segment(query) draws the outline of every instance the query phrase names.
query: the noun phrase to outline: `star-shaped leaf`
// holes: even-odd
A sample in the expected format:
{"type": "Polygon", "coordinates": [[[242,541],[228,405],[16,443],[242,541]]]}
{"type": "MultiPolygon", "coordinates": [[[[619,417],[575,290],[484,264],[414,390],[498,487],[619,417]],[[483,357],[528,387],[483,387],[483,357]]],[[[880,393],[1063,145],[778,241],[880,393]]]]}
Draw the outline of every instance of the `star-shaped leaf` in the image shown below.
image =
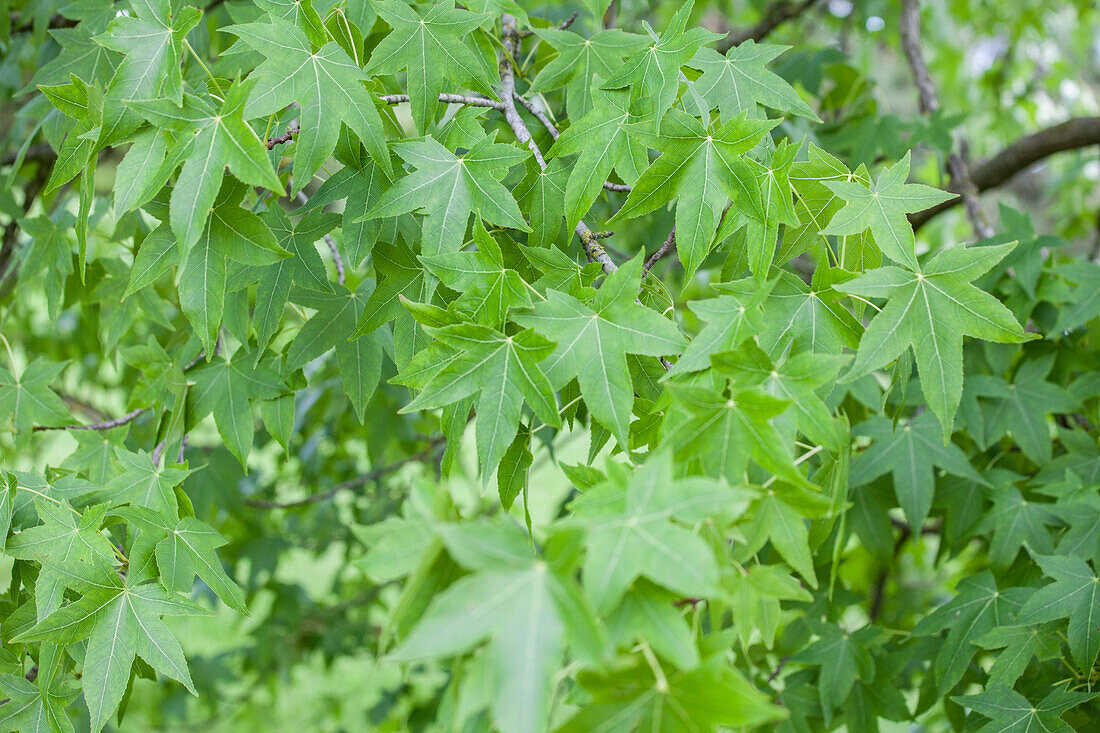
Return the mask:
{"type": "Polygon", "coordinates": [[[459,563],[475,572],[458,580],[433,599],[420,621],[388,657],[395,661],[410,662],[460,655],[489,639],[488,653],[492,661],[491,709],[498,728],[503,731],[525,733],[543,730],[549,715],[553,677],[568,639],[574,653],[586,657],[584,645],[598,649],[605,643],[590,607],[571,578],[555,572],[547,562],[534,556],[523,532],[514,525],[467,524],[445,528],[441,538],[450,553],[459,563]],[[520,648],[526,649],[522,655],[514,652],[520,648]]]}
{"type": "Polygon", "coordinates": [[[721,37],[717,34],[700,27],[687,28],[694,2],[690,1],[680,7],[658,39],[650,30],[655,39],[649,46],[633,54],[604,84],[604,89],[618,89],[629,88],[632,100],[637,101],[640,107],[652,116],[654,129],[659,127],[663,116],[675,101],[681,76],[680,67],[688,62],[703,44],[721,37]]]}
{"type": "Polygon", "coordinates": [[[268,364],[256,364],[255,356],[242,348],[227,358],[216,358],[193,371],[194,384],[189,402],[189,410],[195,420],[213,412],[215,422],[227,448],[245,465],[253,442],[254,423],[251,405],[254,401],[275,398],[281,391],[281,380],[268,364]]]}
{"type": "Polygon", "coordinates": [[[1006,307],[993,297],[972,285],[972,281],[988,270],[1010,251],[1013,244],[986,247],[954,248],[942,251],[924,268],[905,269],[888,266],[869,271],[854,280],[834,286],[837,290],[859,296],[888,298],[886,306],[874,316],[861,339],[855,360],[844,380],[850,381],[888,364],[912,346],[921,379],[921,387],[929,406],[943,425],[945,438],[951,434],[955,413],[961,398],[963,377],[962,338],[969,336],[999,343],[1017,343],[1029,338],[1006,307]]]}
{"type": "Polygon", "coordinates": [[[177,141],[169,153],[163,171],[168,174],[182,163],[170,200],[170,223],[183,251],[187,251],[198,241],[222,184],[226,167],[242,182],[274,191],[282,191],[283,186],[270,161],[266,145],[243,119],[246,98],[255,80],[234,84],[219,109],[200,97],[185,95],[182,108],[165,99],[131,102],[131,106],[155,124],[177,132],[177,141]]]}
{"type": "Polygon", "coordinates": [[[713,549],[690,529],[673,521],[690,520],[698,507],[736,499],[738,494],[719,483],[703,479],[673,481],[670,451],[662,451],[648,459],[624,487],[613,481],[589,490],[571,505],[576,517],[586,528],[586,556],[581,577],[587,594],[603,613],[615,608],[633,582],[643,576],[659,585],[683,596],[706,597],[718,592],[719,568],[713,549]]]}
{"type": "Polygon", "coordinates": [[[271,15],[268,22],[231,26],[222,30],[234,34],[268,59],[252,73],[257,79],[245,107],[245,115],[249,118],[271,115],[295,101],[299,106],[299,133],[295,138],[295,163],[292,194],[302,189],[334,151],[342,122],[358,136],[375,162],[389,173],[390,161],[381,120],[373,98],[362,83],[369,78],[334,40],[313,51],[305,35],[294,25],[271,15]]]}
{"type": "Polygon", "coordinates": [[[668,374],[669,377],[681,374],[703,370],[711,367],[711,355],[730,350],[758,332],[765,322],[761,306],[771,290],[771,284],[757,289],[750,295],[722,294],[715,298],[691,301],[688,307],[706,324],[689,344],[668,374]]]}
{"type": "Polygon", "coordinates": [[[762,106],[819,121],[817,116],[786,80],[764,67],[787,50],[788,46],[755,43],[751,38],[744,42],[731,47],[724,56],[709,48],[701,48],[688,64],[704,73],[695,83],[695,88],[711,106],[719,108],[724,121],[746,113],[751,117],[759,116],[757,107],[762,106]]]}
{"type": "Polygon", "coordinates": [[[1097,693],[1073,691],[1063,688],[1057,688],[1036,704],[1009,687],[986,689],[981,693],[953,698],[955,702],[991,719],[990,723],[978,729],[976,733],[1029,733],[1033,731],[1049,731],[1053,733],[1072,733],[1073,728],[1060,719],[1063,713],[1095,697],[1097,693]]]}
{"type": "Polygon", "coordinates": [[[421,262],[447,287],[463,294],[451,304],[460,313],[477,323],[495,328],[502,328],[509,309],[514,308],[530,307],[532,287],[526,283],[516,270],[506,267],[503,261],[500,245],[491,237],[480,221],[474,224],[474,240],[478,247],[476,252],[456,252],[420,257],[421,262]]]}
{"type": "Polygon", "coordinates": [[[516,434],[522,407],[525,402],[543,422],[555,426],[561,424],[552,388],[539,364],[553,351],[553,344],[527,330],[509,337],[488,327],[471,324],[426,329],[432,336],[451,349],[439,362],[442,366],[412,402],[400,411],[407,412],[442,407],[478,393],[476,431],[482,478],[486,483],[516,434]]]}
{"type": "Polygon", "coordinates": [[[1054,578],[1055,582],[1036,591],[1023,606],[1015,622],[1021,624],[1034,624],[1069,617],[1068,630],[1069,648],[1081,670],[1091,670],[1100,651],[1100,626],[1096,623],[1100,615],[1100,580],[1084,560],[1076,557],[1055,555],[1035,555],[1036,561],[1047,576],[1054,578]]]}
{"type": "Polygon", "coordinates": [[[907,424],[896,427],[889,418],[876,418],[854,428],[855,433],[871,437],[874,441],[868,449],[859,454],[853,462],[850,477],[851,486],[861,486],[888,472],[892,474],[895,493],[910,525],[914,530],[922,526],[933,503],[935,487],[934,467],[938,467],[954,475],[988,486],[988,482],[973,469],[963,451],[953,443],[943,441],[941,428],[931,413],[924,413],[907,424]]]}
{"type": "MultiPolygon", "coordinates": [[[[676,198],[676,233],[677,253],[688,275],[692,274],[708,253],[727,199],[739,199],[745,208],[760,200],[759,187],[751,168],[741,159],[778,122],[774,121],[754,121],[738,118],[717,129],[709,130],[697,119],[677,110],[672,110],[663,118],[660,139],[656,143],[662,154],[638,179],[622,207],[608,223],[646,214],[676,198]]],[[[766,212],[758,211],[762,219],[766,212]]]]}
{"type": "Polygon", "coordinates": [[[1047,420],[1048,414],[1072,412],[1078,403],[1066,389],[1046,380],[1054,364],[1053,356],[1046,358],[1034,359],[1023,362],[1012,383],[992,375],[974,375],[967,384],[975,394],[991,403],[984,415],[986,445],[1010,432],[1026,456],[1042,466],[1052,458],[1051,435],[1047,420]]]}
{"type": "Polygon", "coordinates": [[[824,234],[849,235],[860,234],[869,228],[880,250],[897,263],[913,270],[918,270],[915,252],[915,236],[905,214],[922,211],[952,198],[953,194],[918,184],[905,184],[910,168],[910,155],[907,151],[904,158],[893,166],[884,168],[878,179],[868,187],[850,181],[828,180],[822,182],[835,194],[849,203],[832,218],[824,234]]]}
{"type": "Polygon", "coordinates": [[[178,107],[183,99],[183,81],[181,73],[181,55],[186,34],[200,22],[202,14],[198,8],[186,6],[174,14],[171,0],[134,0],[133,7],[135,14],[117,15],[104,33],[94,37],[93,41],[106,48],[124,54],[106,91],[107,104],[104,111],[104,125],[100,139],[106,144],[115,142],[120,136],[138,126],[123,103],[165,97],[178,107]]]}
{"type": "Polygon", "coordinates": [[[579,120],[593,108],[594,85],[592,79],[593,75],[606,79],[611,77],[618,68],[623,57],[630,55],[647,45],[646,37],[616,29],[605,29],[588,38],[566,30],[535,28],[534,32],[538,38],[556,50],[558,55],[539,71],[531,85],[531,93],[537,93],[566,87],[566,110],[570,119],[579,120]]]}
{"type": "Polygon", "coordinates": [[[114,549],[106,537],[99,533],[106,509],[103,504],[87,509],[82,515],[63,502],[55,503],[36,497],[34,505],[42,524],[24,529],[8,540],[5,551],[14,558],[42,563],[42,568],[34,588],[36,613],[39,621],[62,606],[64,592],[70,575],[69,567],[96,568],[114,563],[114,549]]]}
{"type": "Polygon", "coordinates": [[[104,488],[104,495],[113,502],[119,504],[127,503],[136,506],[143,506],[171,517],[178,516],[178,500],[175,493],[175,487],[181,484],[190,473],[188,469],[177,466],[169,466],[159,470],[149,454],[143,451],[133,452],[118,447],[115,453],[119,468],[104,488]]]}
{"type": "Polygon", "coordinates": [[[461,87],[470,88],[494,97],[493,85],[499,82],[495,65],[488,62],[467,44],[465,37],[476,30],[490,16],[456,9],[452,1],[446,0],[421,10],[394,0],[372,0],[372,5],[382,19],[391,26],[392,31],[373,51],[365,72],[395,74],[407,68],[408,91],[412,105],[412,116],[418,130],[424,134],[435,119],[445,77],[461,87]]]}
{"type": "Polygon", "coordinates": [[[610,91],[594,89],[590,110],[564,130],[547,153],[548,158],[580,154],[571,167],[565,189],[565,215],[570,227],[574,226],[588,211],[601,193],[604,184],[613,169],[628,183],[634,183],[647,160],[647,147],[626,123],[641,119],[631,114],[630,90],[610,91]]]}
{"type": "Polygon", "coordinates": [[[141,556],[150,552],[154,554],[163,585],[171,592],[191,592],[197,575],[226,605],[243,614],[248,613],[243,594],[238,586],[225,571],[215,549],[226,544],[227,540],[212,527],[193,517],[185,517],[177,521],[141,507],[123,507],[112,512],[134,523],[141,532],[130,555],[141,556]]]}
{"type": "Polygon", "coordinates": [[[31,430],[36,425],[53,426],[70,419],[69,411],[59,396],[48,385],[55,380],[65,368],[65,364],[49,362],[39,357],[28,364],[18,377],[0,366],[0,415],[4,415],[3,424],[12,429],[22,438],[29,438],[31,430]]]}
{"type": "Polygon", "coordinates": [[[586,403],[593,416],[613,432],[621,446],[627,446],[628,427],[633,404],[634,390],[625,354],[658,356],[678,353],[686,343],[676,325],[657,313],[634,302],[640,287],[641,259],[639,254],[607,278],[590,305],[556,290],[547,291],[547,300],[536,303],[532,313],[515,316],[516,321],[557,342],[557,346],[542,366],[554,387],[558,388],[577,378],[586,403]]]}
{"type": "Polygon", "coordinates": [[[477,212],[484,221],[524,231],[530,231],[512,195],[499,181],[512,166],[522,162],[528,154],[511,145],[494,143],[495,133],[481,139],[465,154],[457,156],[431,137],[395,144],[394,149],[405,161],[418,169],[392,185],[365,218],[387,217],[424,209],[427,215],[423,227],[422,253],[428,256],[460,250],[471,212],[477,212]]]}
{"type": "Polygon", "coordinates": [[[182,596],[169,593],[158,584],[127,585],[116,575],[107,574],[102,581],[102,586],[88,592],[78,600],[58,610],[21,635],[22,640],[70,643],[87,638],[82,685],[83,692],[91,717],[91,731],[98,732],[121,701],[127,687],[135,657],[139,656],[157,671],[181,683],[196,695],[182,648],[174,635],[160,618],[165,615],[204,615],[209,611],[182,596]]]}

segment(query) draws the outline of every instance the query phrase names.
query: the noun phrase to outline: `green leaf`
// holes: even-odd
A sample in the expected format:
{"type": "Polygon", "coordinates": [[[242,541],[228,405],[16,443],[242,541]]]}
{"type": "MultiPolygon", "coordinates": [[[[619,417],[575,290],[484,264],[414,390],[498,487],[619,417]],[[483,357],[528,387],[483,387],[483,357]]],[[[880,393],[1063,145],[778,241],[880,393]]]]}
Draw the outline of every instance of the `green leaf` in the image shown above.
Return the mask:
{"type": "Polygon", "coordinates": [[[690,0],[679,8],[664,31],[647,47],[631,55],[622,67],[603,84],[604,89],[630,89],[632,102],[651,116],[653,129],[658,128],[665,113],[674,103],[681,75],[680,67],[688,62],[703,44],[721,36],[699,27],[687,28],[694,2],[690,0]]]}
{"type": "Polygon", "coordinates": [[[1096,620],[1100,615],[1100,581],[1093,570],[1080,558],[1068,556],[1035,555],[1036,561],[1047,576],[1054,578],[1055,582],[1036,591],[1021,608],[1016,620],[1017,624],[1033,624],[1068,617],[1068,638],[1070,651],[1082,670],[1091,670],[1100,651],[1100,629],[1096,620]]]}
{"type": "Polygon", "coordinates": [[[186,517],[176,522],[142,508],[116,509],[116,513],[132,521],[141,531],[140,542],[155,549],[155,556],[164,586],[171,592],[192,590],[196,574],[226,605],[243,614],[248,613],[241,590],[226,572],[217,556],[216,549],[228,542],[217,531],[205,523],[192,517],[186,517]]]}
{"type": "Polygon", "coordinates": [[[165,173],[169,173],[183,163],[171,194],[170,222],[182,250],[186,252],[199,240],[222,183],[226,167],[241,182],[279,192],[283,187],[271,164],[265,144],[243,119],[245,99],[254,81],[235,84],[219,108],[200,98],[186,94],[182,108],[167,100],[133,101],[130,106],[155,124],[177,132],[177,139],[167,158],[165,173]]]}
{"type": "Polygon", "coordinates": [[[911,346],[921,375],[921,387],[930,407],[942,424],[945,439],[951,435],[956,410],[961,398],[963,377],[962,338],[969,336],[999,343],[1014,343],[1028,340],[1031,336],[1023,331],[1010,311],[992,296],[973,286],[971,282],[989,269],[1008,253],[1014,244],[985,247],[948,249],[935,256],[927,266],[910,270],[889,266],[870,271],[855,279],[834,287],[842,292],[867,297],[886,297],[887,305],[875,315],[861,338],[855,361],[843,379],[850,381],[892,362],[911,346]]]}
{"type": "Polygon", "coordinates": [[[638,179],[623,206],[608,223],[639,216],[677,199],[676,228],[677,253],[690,277],[708,253],[727,198],[740,199],[743,206],[760,199],[752,171],[741,158],[777,123],[773,121],[754,121],[738,118],[717,129],[707,129],[699,120],[677,110],[671,110],[663,119],[659,144],[662,154],[638,179]]]}
{"type": "Polygon", "coordinates": [[[1054,364],[1054,358],[1041,358],[1022,363],[1012,383],[992,375],[974,375],[968,384],[979,397],[990,400],[991,404],[985,415],[985,440],[987,444],[1010,432],[1026,456],[1041,465],[1049,462],[1052,456],[1051,435],[1046,416],[1052,413],[1069,413],[1077,407],[1077,401],[1064,388],[1045,380],[1054,364]]]}
{"type": "Polygon", "coordinates": [[[1013,689],[1001,687],[987,690],[977,694],[952,698],[957,702],[992,720],[980,729],[978,733],[1025,733],[1036,730],[1050,731],[1060,733],[1070,733],[1073,729],[1061,719],[1062,713],[1095,697],[1096,693],[1077,692],[1064,689],[1056,689],[1036,704],[1031,702],[1013,689]]]}
{"type": "Polygon", "coordinates": [[[133,4],[136,15],[117,16],[109,25],[106,32],[93,38],[95,42],[109,49],[125,54],[107,88],[106,97],[109,102],[105,110],[104,128],[100,138],[106,143],[116,142],[116,137],[138,126],[132,122],[123,103],[164,97],[179,107],[183,98],[183,82],[181,72],[182,47],[188,32],[198,24],[202,14],[198,8],[186,7],[174,14],[170,0],[136,0],[133,4]]]}
{"type": "Polygon", "coordinates": [[[242,349],[228,357],[214,359],[194,371],[191,408],[196,419],[212,412],[220,434],[231,452],[245,467],[253,441],[254,425],[252,405],[257,400],[270,399],[279,395],[281,382],[277,374],[268,365],[256,365],[252,354],[242,349]]]}
{"type": "Polygon", "coordinates": [[[925,210],[952,198],[952,194],[921,185],[904,183],[910,168],[910,156],[907,152],[905,157],[895,165],[884,168],[878,180],[867,186],[849,181],[826,180],[821,182],[836,195],[849,203],[831,219],[827,228],[820,230],[825,234],[848,235],[859,234],[869,228],[878,247],[895,262],[914,271],[919,271],[915,253],[915,236],[904,214],[925,210]]]}
{"type": "Polygon", "coordinates": [[[523,161],[527,154],[510,145],[494,143],[495,134],[483,138],[460,158],[430,137],[394,145],[395,151],[408,163],[416,167],[416,172],[400,179],[386,191],[365,219],[387,217],[423,209],[427,212],[423,234],[422,253],[429,256],[458,251],[462,245],[470,213],[476,211],[484,221],[524,231],[530,231],[512,195],[499,181],[509,168],[523,161]]]}
{"type": "Polygon", "coordinates": [[[63,371],[65,365],[46,361],[40,357],[28,364],[18,377],[0,366],[0,414],[6,415],[3,421],[6,427],[12,428],[24,438],[29,438],[29,433],[35,425],[58,425],[69,419],[69,412],[64,403],[49,386],[63,371]]]}
{"type": "Polygon", "coordinates": [[[438,408],[480,393],[477,405],[477,444],[483,482],[487,482],[516,435],[522,407],[526,403],[542,421],[554,427],[560,423],[553,391],[539,363],[554,349],[552,344],[527,330],[509,337],[488,327],[470,324],[425,329],[437,340],[456,351],[438,363],[442,366],[427,383],[415,399],[403,408],[402,412],[438,408]]]}
{"type": "Polygon", "coordinates": [[[448,79],[461,87],[471,88],[494,98],[493,86],[500,81],[494,67],[467,44],[467,37],[489,18],[489,14],[477,14],[457,9],[450,0],[419,10],[395,0],[372,0],[371,5],[392,30],[373,51],[365,72],[395,74],[407,68],[408,91],[412,105],[412,118],[422,135],[437,116],[439,94],[444,91],[444,80],[448,79]]]}
{"type": "Polygon", "coordinates": [[[517,315],[515,321],[557,342],[557,346],[544,363],[544,370],[555,389],[576,378],[589,409],[595,418],[611,429],[621,446],[627,446],[628,427],[633,403],[633,386],[625,354],[658,356],[678,353],[683,348],[684,340],[675,324],[635,302],[641,278],[641,257],[637,256],[621,267],[606,280],[590,306],[569,295],[553,290],[547,291],[547,299],[536,304],[531,314],[517,315]]]}
{"type": "Polygon", "coordinates": [[[572,509],[586,527],[586,556],[582,576],[586,592],[601,612],[608,612],[617,605],[633,582],[643,576],[657,584],[683,596],[704,597],[717,593],[719,569],[713,549],[689,529],[670,520],[684,518],[683,514],[696,502],[722,502],[722,492],[714,490],[710,482],[677,482],[673,480],[670,454],[666,451],[650,458],[625,487],[609,483],[590,490],[573,504],[572,509]]]}
{"type": "Polygon", "coordinates": [[[171,517],[178,516],[178,502],[174,489],[191,473],[186,468],[172,466],[159,469],[149,454],[143,451],[133,452],[120,448],[115,451],[116,459],[121,470],[110,479],[104,489],[104,493],[113,503],[144,507],[171,517]]]}
{"type": "Polygon", "coordinates": [[[679,732],[716,730],[722,727],[750,729],[759,726],[772,726],[786,717],[786,712],[753,686],[735,669],[715,661],[690,672],[678,672],[658,679],[644,662],[638,661],[635,665],[609,673],[590,672],[580,675],[580,683],[594,700],[555,731],[559,733],[584,733],[590,731],[633,730],[674,731],[679,732]]]}
{"type": "Polygon", "coordinates": [[[880,633],[870,626],[849,634],[834,624],[815,624],[815,630],[819,636],[818,640],[798,654],[792,657],[792,661],[820,666],[819,695],[827,726],[831,718],[833,710],[841,707],[850,694],[857,679],[869,682],[874,676],[875,662],[865,646],[880,633]]]}
{"type": "Polygon", "coordinates": [[[758,105],[820,121],[813,111],[784,79],[764,67],[787,50],[788,46],[755,43],[752,38],[729,48],[724,57],[710,48],[701,48],[688,64],[704,73],[695,83],[696,89],[711,106],[719,108],[724,121],[746,113],[756,118],[758,105]]]}
{"type": "Polygon", "coordinates": [[[953,443],[943,441],[941,427],[930,413],[924,413],[903,426],[896,426],[888,418],[878,418],[855,427],[854,433],[872,438],[872,445],[857,456],[852,465],[850,480],[852,486],[862,486],[889,472],[892,476],[896,496],[910,526],[914,530],[923,526],[933,502],[935,489],[934,466],[955,475],[989,487],[988,482],[974,470],[963,451],[953,443]]]}
{"type": "Polygon", "coordinates": [[[602,191],[604,183],[614,169],[628,183],[634,183],[647,161],[646,147],[627,123],[639,121],[643,118],[631,114],[630,91],[607,91],[596,89],[594,83],[591,109],[562,132],[546,155],[550,159],[579,154],[569,173],[565,189],[564,210],[568,225],[571,229],[589,210],[602,191]]]}
{"type": "Polygon", "coordinates": [[[360,139],[375,162],[389,173],[390,159],[380,116],[373,98],[362,83],[369,78],[335,41],[331,41],[314,51],[308,39],[297,27],[277,17],[268,17],[268,22],[230,26],[222,30],[236,36],[267,58],[252,74],[258,80],[250,92],[244,112],[247,118],[271,115],[296,102],[299,106],[299,132],[295,137],[295,166],[291,193],[295,194],[308,184],[314,175],[332,154],[343,122],[360,139]]]}
{"type": "Polygon", "coordinates": [[[566,91],[566,109],[569,117],[578,121],[594,107],[594,97],[598,92],[592,82],[592,75],[605,79],[610,78],[618,68],[621,60],[646,46],[647,42],[644,36],[624,32],[618,29],[604,29],[587,38],[567,30],[534,28],[534,35],[557,51],[557,56],[541,68],[531,84],[531,93],[539,93],[564,87],[566,91]]]}
{"type": "Polygon", "coordinates": [[[161,619],[162,615],[203,615],[206,610],[181,596],[170,594],[157,584],[119,586],[93,592],[48,616],[21,637],[25,639],[65,642],[87,639],[82,687],[91,718],[91,731],[100,731],[123,697],[135,656],[139,656],[157,671],[182,683],[192,694],[196,694],[182,649],[176,638],[161,619]]]}

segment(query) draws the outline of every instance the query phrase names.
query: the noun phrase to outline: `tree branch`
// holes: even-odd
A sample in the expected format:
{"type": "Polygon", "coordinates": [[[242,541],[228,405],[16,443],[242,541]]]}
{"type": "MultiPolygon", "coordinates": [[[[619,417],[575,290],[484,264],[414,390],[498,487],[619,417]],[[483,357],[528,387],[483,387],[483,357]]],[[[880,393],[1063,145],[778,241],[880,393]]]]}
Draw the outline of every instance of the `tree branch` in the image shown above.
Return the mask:
{"type": "Polygon", "coordinates": [[[445,442],[445,438],[439,436],[431,441],[430,445],[418,453],[395,462],[375,469],[350,480],[343,482],[324,492],[311,495],[303,499],[287,502],[282,502],[252,499],[245,499],[243,503],[247,506],[260,509],[281,509],[294,508],[322,502],[332,498],[343,491],[356,488],[390,474],[410,463],[420,462],[431,458],[445,442]]]}
{"type": "MultiPolygon", "coordinates": [[[[1074,118],[1023,137],[1010,144],[993,157],[971,168],[971,178],[979,193],[999,187],[1030,166],[1056,153],[1100,144],[1100,116],[1074,118]]],[[[956,197],[925,211],[909,215],[909,219],[915,231],[936,216],[962,203],[962,196],[956,197]]]]}
{"type": "MultiPolygon", "coordinates": [[[[544,126],[554,140],[556,141],[561,133],[550,119],[532,102],[521,95],[517,92],[513,91],[513,99],[518,102],[533,116],[544,126]]],[[[626,184],[620,184],[609,181],[605,181],[602,186],[607,190],[618,192],[630,192],[633,188],[626,184]]]]}
{"type": "Polygon", "coordinates": [[[749,40],[758,42],[767,36],[776,28],[782,24],[798,17],[818,3],[820,0],[779,0],[768,7],[760,21],[750,28],[730,31],[728,35],[717,44],[718,51],[724,54],[731,48],[749,40]]]}
{"type": "MultiPolygon", "coordinates": [[[[505,118],[521,145],[525,145],[530,149],[541,168],[545,170],[547,165],[543,156],[526,125],[515,106],[515,84],[512,60],[516,57],[520,41],[515,18],[505,13],[502,17],[502,32],[505,51],[500,57],[501,85],[505,118]]],[[[590,261],[599,262],[607,275],[617,271],[618,267],[606,252],[596,236],[583,221],[578,221],[575,230],[590,261]]]]}
{"type": "MultiPolygon", "coordinates": [[[[901,45],[918,90],[919,107],[924,115],[931,115],[940,108],[934,83],[921,51],[919,0],[903,0],[899,21],[901,45]]],[[[959,153],[953,150],[948,154],[947,161],[951,189],[960,191],[972,226],[979,239],[988,239],[995,233],[978,198],[978,192],[971,177],[968,166],[959,153]]]]}
{"type": "MultiPolygon", "coordinates": [[[[448,93],[440,93],[439,102],[450,104],[456,104],[490,108],[504,111],[505,105],[498,101],[483,97],[448,93]]],[[[411,97],[407,94],[380,95],[380,100],[389,105],[394,105],[409,102],[411,97]]]]}
{"type": "Polygon", "coordinates": [[[149,408],[138,408],[120,417],[88,424],[74,424],[59,426],[35,426],[32,431],[69,430],[86,430],[97,431],[108,430],[128,424],[145,412],[149,408]]]}
{"type": "Polygon", "coordinates": [[[654,265],[667,254],[675,249],[676,245],[675,232],[674,226],[665,240],[649,259],[643,264],[643,272],[649,272],[654,265]]]}

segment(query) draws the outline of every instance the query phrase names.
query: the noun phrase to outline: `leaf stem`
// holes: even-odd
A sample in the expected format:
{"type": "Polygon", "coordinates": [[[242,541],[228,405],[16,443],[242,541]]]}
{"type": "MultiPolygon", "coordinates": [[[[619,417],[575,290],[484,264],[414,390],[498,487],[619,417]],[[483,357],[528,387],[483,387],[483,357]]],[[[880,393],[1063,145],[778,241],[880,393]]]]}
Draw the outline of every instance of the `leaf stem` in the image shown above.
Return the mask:
{"type": "Polygon", "coordinates": [[[191,45],[188,40],[184,39],[183,44],[190,52],[208,76],[218,93],[224,99],[225,92],[222,89],[219,83],[203,60],[191,45]]]}

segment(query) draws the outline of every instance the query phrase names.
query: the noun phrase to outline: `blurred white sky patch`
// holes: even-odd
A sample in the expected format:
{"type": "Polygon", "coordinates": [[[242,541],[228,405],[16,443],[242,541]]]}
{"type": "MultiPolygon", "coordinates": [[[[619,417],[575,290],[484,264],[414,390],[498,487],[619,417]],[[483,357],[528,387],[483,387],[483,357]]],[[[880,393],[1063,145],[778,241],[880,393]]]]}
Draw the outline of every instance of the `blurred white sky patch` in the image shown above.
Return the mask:
{"type": "Polygon", "coordinates": [[[854,4],[849,0],[830,0],[828,7],[829,12],[836,17],[841,18],[847,17],[854,10],[854,4]]]}

